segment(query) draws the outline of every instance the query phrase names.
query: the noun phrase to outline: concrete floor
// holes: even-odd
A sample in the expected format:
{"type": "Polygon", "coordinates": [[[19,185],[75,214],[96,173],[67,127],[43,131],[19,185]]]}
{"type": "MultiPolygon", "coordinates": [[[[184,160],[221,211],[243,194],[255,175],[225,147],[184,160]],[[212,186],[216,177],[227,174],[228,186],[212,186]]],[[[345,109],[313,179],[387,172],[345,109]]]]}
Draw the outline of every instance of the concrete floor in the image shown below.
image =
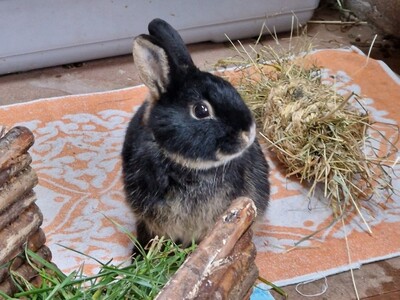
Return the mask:
{"type": "MultiPolygon", "coordinates": [[[[130,55],[122,56],[43,69],[27,72],[0,76],[0,105],[30,101],[36,99],[57,96],[103,91],[123,88],[141,84],[130,55]]],[[[361,298],[368,299],[400,299],[400,258],[396,258],[362,266],[361,270],[355,270],[355,276],[358,292],[361,298]]],[[[366,25],[343,28],[336,25],[308,24],[308,36],[313,38],[313,44],[315,48],[332,48],[345,47],[354,44],[364,51],[368,50],[375,33],[374,29],[366,25]]],[[[228,43],[215,44],[211,43],[203,43],[188,46],[196,64],[202,69],[211,70],[217,61],[235,54],[228,43]]],[[[350,273],[346,272],[328,278],[329,287],[325,294],[314,299],[354,299],[355,295],[350,273]]],[[[379,35],[371,56],[383,60],[396,72],[400,75],[400,51],[395,44],[379,35]]],[[[337,13],[325,8],[316,11],[313,20],[339,20],[337,13]]],[[[322,280],[303,287],[303,292],[314,294],[320,291],[323,284],[322,280]]],[[[283,288],[289,295],[291,299],[308,299],[296,293],[294,285],[283,288]]],[[[278,36],[282,44],[288,44],[289,34],[283,34],[278,36]]],[[[263,38],[263,43],[275,43],[270,37],[263,38]]],[[[254,43],[254,39],[245,40],[245,44],[254,43]]],[[[280,295],[275,294],[278,300],[280,295]]]]}

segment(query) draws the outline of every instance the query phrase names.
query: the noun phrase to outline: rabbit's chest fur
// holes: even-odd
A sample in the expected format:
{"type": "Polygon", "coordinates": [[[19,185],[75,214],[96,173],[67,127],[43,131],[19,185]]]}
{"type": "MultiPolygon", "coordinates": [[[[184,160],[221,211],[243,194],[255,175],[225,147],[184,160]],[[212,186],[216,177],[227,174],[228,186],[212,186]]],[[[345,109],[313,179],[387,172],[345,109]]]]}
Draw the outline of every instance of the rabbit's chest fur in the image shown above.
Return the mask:
{"type": "Polygon", "coordinates": [[[144,222],[152,235],[168,236],[175,240],[187,245],[191,243],[193,239],[197,241],[201,240],[216,220],[224,211],[241,190],[240,186],[242,182],[231,164],[207,170],[192,170],[176,164],[162,154],[161,150],[150,133],[143,130],[138,131],[134,130],[129,136],[133,140],[127,139],[125,144],[123,164],[125,172],[124,179],[127,198],[132,207],[138,221],[144,222]]]}
{"type": "Polygon", "coordinates": [[[164,196],[164,201],[160,201],[155,205],[156,217],[152,219],[148,218],[145,221],[149,228],[154,234],[170,236],[174,240],[179,241],[183,244],[187,245],[191,243],[192,239],[198,241],[202,239],[215,222],[217,217],[223,213],[231,201],[232,194],[235,189],[221,177],[220,170],[216,169],[214,173],[204,174],[204,172],[200,175],[193,173],[176,176],[176,174],[169,174],[170,185],[164,196]]]}

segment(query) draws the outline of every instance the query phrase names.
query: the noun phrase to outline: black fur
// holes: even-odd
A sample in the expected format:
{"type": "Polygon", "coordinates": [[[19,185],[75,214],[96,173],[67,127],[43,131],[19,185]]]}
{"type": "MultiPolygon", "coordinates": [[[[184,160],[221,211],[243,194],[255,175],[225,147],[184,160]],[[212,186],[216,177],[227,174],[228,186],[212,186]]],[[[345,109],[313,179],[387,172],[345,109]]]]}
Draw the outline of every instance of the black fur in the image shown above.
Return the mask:
{"type": "Polygon", "coordinates": [[[221,78],[199,70],[195,67],[188,52],[179,35],[173,28],[162,20],[156,19],[149,24],[150,36],[140,35],[162,49],[168,56],[169,82],[157,99],[151,99],[144,103],[128,125],[122,152],[123,176],[127,200],[132,207],[137,219],[137,233],[139,242],[144,246],[154,235],[166,235],[186,245],[190,244],[192,239],[201,240],[216,220],[236,197],[243,196],[251,197],[256,205],[260,216],[266,209],[269,197],[268,166],[257,139],[250,145],[245,145],[242,135],[248,135],[254,125],[252,114],[231,84],[221,78]],[[213,111],[213,118],[197,120],[190,115],[190,106],[205,100],[209,102],[213,111]],[[239,153],[238,157],[226,158],[239,153]]]}

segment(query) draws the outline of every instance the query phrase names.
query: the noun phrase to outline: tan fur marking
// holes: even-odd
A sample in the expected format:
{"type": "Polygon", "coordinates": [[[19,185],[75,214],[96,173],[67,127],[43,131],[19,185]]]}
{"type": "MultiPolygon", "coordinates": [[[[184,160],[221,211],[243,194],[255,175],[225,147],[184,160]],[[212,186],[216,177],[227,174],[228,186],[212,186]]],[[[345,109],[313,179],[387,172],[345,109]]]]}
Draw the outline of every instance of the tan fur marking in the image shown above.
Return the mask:
{"type": "Polygon", "coordinates": [[[139,73],[139,76],[143,82],[149,89],[153,100],[157,100],[161,93],[165,92],[169,81],[169,68],[167,56],[164,50],[144,38],[139,36],[140,37],[135,38],[133,44],[133,55],[134,61],[139,73]]]}

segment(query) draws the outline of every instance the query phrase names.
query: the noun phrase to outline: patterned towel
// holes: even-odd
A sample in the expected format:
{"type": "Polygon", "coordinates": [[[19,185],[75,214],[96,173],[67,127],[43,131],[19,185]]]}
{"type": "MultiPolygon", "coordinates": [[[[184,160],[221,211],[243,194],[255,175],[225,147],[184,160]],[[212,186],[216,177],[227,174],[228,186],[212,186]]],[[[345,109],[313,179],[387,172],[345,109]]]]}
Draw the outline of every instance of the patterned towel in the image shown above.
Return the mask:
{"type": "MultiPolygon", "coordinates": [[[[129,230],[134,231],[134,218],[124,200],[121,179],[120,151],[126,127],[132,115],[146,96],[147,91],[144,86],[101,93],[38,100],[29,103],[0,107],[0,122],[10,127],[17,124],[29,127],[35,133],[36,141],[31,151],[33,158],[33,165],[39,176],[39,184],[36,189],[38,203],[44,215],[44,229],[47,235],[47,244],[53,252],[53,261],[66,272],[76,269],[84,262],[86,274],[94,273],[98,266],[95,261],[60,246],[66,246],[106,262],[113,258],[115,263],[127,260],[131,250],[130,240],[114,226],[108,218],[115,220],[129,230]]],[[[323,201],[307,198],[308,189],[294,179],[288,179],[273,159],[269,159],[272,168],[271,177],[272,189],[271,204],[262,224],[258,226],[254,239],[258,249],[257,263],[260,269],[260,275],[279,284],[288,284],[312,278],[316,278],[346,270],[350,267],[345,240],[347,235],[350,248],[352,268],[364,263],[400,255],[400,197],[394,196],[387,202],[365,208],[364,213],[373,232],[372,236],[365,231],[365,227],[357,214],[347,219],[344,228],[340,222],[301,244],[300,248],[287,252],[301,238],[327,226],[332,220],[332,212],[323,201]]],[[[366,98],[364,104],[376,120],[394,124],[399,124],[400,79],[385,65],[353,50],[322,50],[312,54],[317,64],[325,67],[324,76],[335,75],[337,88],[342,94],[352,90],[366,98]]],[[[400,180],[396,177],[392,184],[400,189],[400,180]]],[[[400,167],[396,165],[393,170],[398,176],[400,167]]],[[[392,131],[384,133],[392,136],[392,131]]]]}

